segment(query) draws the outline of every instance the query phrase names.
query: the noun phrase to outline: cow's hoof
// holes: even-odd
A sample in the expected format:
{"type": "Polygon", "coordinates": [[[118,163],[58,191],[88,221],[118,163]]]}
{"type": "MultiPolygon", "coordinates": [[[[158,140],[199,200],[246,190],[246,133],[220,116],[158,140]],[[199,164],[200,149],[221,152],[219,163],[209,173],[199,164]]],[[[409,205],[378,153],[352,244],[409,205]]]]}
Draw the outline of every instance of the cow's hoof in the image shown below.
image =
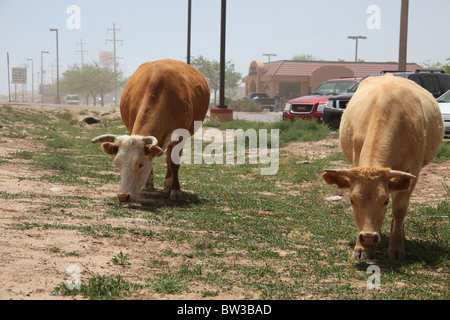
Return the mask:
{"type": "Polygon", "coordinates": [[[148,183],[146,183],[143,189],[143,190],[148,191],[154,191],[155,189],[154,184],[152,183],[146,184],[148,183]]]}
{"type": "Polygon", "coordinates": [[[391,260],[404,260],[406,254],[404,249],[398,248],[389,248],[388,251],[388,255],[391,260]]]}
{"type": "Polygon", "coordinates": [[[182,200],[182,194],[180,190],[173,190],[175,189],[171,190],[170,195],[170,199],[173,200],[182,200]]]}

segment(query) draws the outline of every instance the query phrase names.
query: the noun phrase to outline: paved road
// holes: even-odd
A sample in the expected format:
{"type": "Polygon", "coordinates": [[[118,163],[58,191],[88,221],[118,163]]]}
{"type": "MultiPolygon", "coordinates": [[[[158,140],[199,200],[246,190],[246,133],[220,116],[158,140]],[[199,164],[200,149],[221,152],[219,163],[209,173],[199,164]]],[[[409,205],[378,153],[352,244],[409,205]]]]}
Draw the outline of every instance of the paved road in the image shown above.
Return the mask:
{"type": "Polygon", "coordinates": [[[233,112],[233,118],[236,119],[241,119],[245,120],[258,121],[271,122],[281,120],[282,116],[282,112],[233,112]]]}

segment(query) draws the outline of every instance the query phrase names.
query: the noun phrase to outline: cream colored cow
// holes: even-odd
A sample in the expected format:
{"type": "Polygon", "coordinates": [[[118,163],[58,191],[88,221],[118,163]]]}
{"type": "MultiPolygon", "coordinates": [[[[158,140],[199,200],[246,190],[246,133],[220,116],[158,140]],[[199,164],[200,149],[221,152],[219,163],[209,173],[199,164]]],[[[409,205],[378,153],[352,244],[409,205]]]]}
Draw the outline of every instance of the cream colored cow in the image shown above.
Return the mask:
{"type": "Polygon", "coordinates": [[[343,153],[354,167],[350,169],[332,170],[326,169],[323,178],[328,184],[335,184],[340,188],[349,188],[351,204],[358,229],[355,248],[355,257],[361,257],[364,251],[377,245],[380,240],[380,231],[388,203],[390,193],[392,193],[392,219],[388,253],[390,259],[401,259],[405,258],[403,223],[411,196],[422,168],[434,158],[443,138],[443,121],[437,102],[430,93],[412,81],[389,74],[384,76],[370,77],[362,81],[343,114],[340,126],[340,142],[343,153]]]}

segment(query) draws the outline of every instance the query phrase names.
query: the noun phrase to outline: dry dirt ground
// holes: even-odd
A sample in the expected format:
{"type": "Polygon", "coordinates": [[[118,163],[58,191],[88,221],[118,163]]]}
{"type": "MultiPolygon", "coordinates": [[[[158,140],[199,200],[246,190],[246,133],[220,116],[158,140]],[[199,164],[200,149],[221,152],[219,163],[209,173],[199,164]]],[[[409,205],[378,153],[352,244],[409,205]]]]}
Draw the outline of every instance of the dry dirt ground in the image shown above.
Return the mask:
{"type": "MultiPolygon", "coordinates": [[[[83,206],[65,209],[61,208],[48,208],[45,199],[50,196],[71,196],[76,195],[88,198],[100,206],[104,197],[114,197],[117,185],[109,185],[93,190],[87,186],[76,186],[60,185],[40,180],[45,171],[38,171],[23,160],[16,163],[0,163],[0,194],[22,194],[17,198],[0,197],[0,299],[83,299],[83,296],[51,296],[51,292],[71,275],[67,271],[70,266],[75,265],[80,268],[82,279],[88,279],[91,273],[98,274],[118,274],[131,275],[130,282],[138,282],[143,279],[138,276],[149,272],[148,267],[143,267],[154,253],[170,250],[174,252],[183,252],[183,245],[172,246],[166,242],[149,239],[142,245],[138,235],[126,235],[120,239],[116,237],[106,238],[86,237],[76,230],[70,230],[31,228],[19,231],[13,225],[27,222],[30,226],[33,222],[46,223],[62,223],[62,217],[72,216],[73,224],[82,223],[84,216],[90,216],[89,224],[105,223],[103,215],[83,208],[83,206]],[[124,251],[133,258],[133,264],[125,268],[119,265],[114,265],[110,260],[120,252],[124,251]]],[[[412,200],[414,202],[435,202],[444,199],[446,192],[442,182],[450,182],[450,161],[440,163],[432,163],[423,170],[412,200]]],[[[283,152],[291,153],[312,160],[323,157],[338,149],[337,136],[320,142],[295,142],[283,148],[283,152]]],[[[210,289],[207,284],[199,283],[190,284],[190,292],[170,295],[142,290],[131,298],[135,299],[202,299],[200,292],[210,289]]],[[[19,151],[37,151],[45,149],[34,140],[0,137],[0,156],[4,157],[19,151]]],[[[142,219],[133,217],[120,219],[106,218],[113,228],[123,226],[141,228],[147,227],[142,219]]],[[[238,288],[217,295],[216,299],[245,299],[250,293],[238,288]]],[[[164,264],[179,266],[185,257],[179,255],[172,257],[164,257],[164,264]]],[[[77,109],[70,109],[74,114],[74,118],[80,118],[77,109]]],[[[159,226],[150,226],[154,229],[159,226]]]]}

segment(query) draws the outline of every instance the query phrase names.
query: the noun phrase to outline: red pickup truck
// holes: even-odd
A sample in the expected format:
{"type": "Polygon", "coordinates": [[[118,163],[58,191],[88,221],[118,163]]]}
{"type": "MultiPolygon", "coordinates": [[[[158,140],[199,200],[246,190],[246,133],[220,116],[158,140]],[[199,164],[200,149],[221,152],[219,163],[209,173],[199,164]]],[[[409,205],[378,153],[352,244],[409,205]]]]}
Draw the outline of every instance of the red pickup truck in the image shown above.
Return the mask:
{"type": "Polygon", "coordinates": [[[283,120],[294,120],[295,118],[310,119],[316,119],[319,123],[323,123],[323,110],[327,104],[329,97],[335,95],[346,93],[349,89],[359,82],[362,78],[341,78],[339,79],[332,79],[323,83],[313,92],[310,95],[296,98],[288,101],[283,112],[283,120]]]}

